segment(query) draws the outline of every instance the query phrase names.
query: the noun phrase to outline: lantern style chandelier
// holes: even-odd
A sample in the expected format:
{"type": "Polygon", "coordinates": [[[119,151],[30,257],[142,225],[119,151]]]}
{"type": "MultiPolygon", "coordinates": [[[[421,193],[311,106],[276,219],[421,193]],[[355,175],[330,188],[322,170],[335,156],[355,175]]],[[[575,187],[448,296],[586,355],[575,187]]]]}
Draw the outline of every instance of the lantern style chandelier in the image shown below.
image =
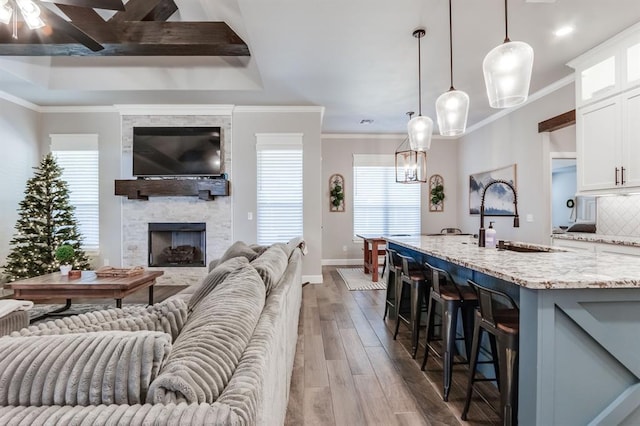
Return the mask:
{"type": "Polygon", "coordinates": [[[408,137],[411,150],[418,151],[426,151],[430,149],[433,127],[433,123],[432,119],[426,116],[422,116],[421,111],[421,44],[420,42],[421,38],[425,36],[426,32],[424,29],[417,29],[411,34],[418,39],[418,90],[419,94],[418,98],[419,102],[418,116],[411,119],[408,124],[408,137]]]}
{"type": "MultiPolygon", "coordinates": [[[[395,152],[395,162],[396,182],[401,183],[427,183],[427,171],[426,166],[427,156],[425,151],[420,151],[412,149],[408,136],[398,147],[395,152]]],[[[411,112],[407,112],[411,122],[411,116],[415,113],[411,112]]]]}
{"type": "Polygon", "coordinates": [[[450,89],[438,97],[436,101],[436,106],[437,120],[440,133],[443,136],[455,136],[465,133],[469,107],[469,96],[464,91],[456,90],[453,84],[453,58],[452,35],[452,2],[449,0],[449,30],[450,64],[450,89]]]}
{"type": "Polygon", "coordinates": [[[505,20],[505,36],[504,43],[491,50],[483,60],[483,70],[486,88],[490,106],[494,108],[506,108],[518,105],[527,101],[532,71],[534,53],[532,47],[524,42],[510,40],[508,36],[507,0],[504,2],[505,20]]]}

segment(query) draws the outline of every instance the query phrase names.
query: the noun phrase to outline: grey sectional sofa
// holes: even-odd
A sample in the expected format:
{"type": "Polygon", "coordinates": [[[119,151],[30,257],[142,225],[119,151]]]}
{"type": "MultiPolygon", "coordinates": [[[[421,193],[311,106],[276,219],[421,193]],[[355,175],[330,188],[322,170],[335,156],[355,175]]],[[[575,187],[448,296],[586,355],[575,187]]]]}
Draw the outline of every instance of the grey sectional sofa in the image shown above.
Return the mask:
{"type": "Polygon", "coordinates": [[[301,267],[304,245],[302,240],[296,239],[284,244],[275,244],[267,248],[236,243],[212,266],[209,274],[202,282],[161,303],[145,308],[114,309],[51,321],[26,328],[0,339],[0,425],[280,425],[284,423],[296,344],[301,295],[301,267]]]}

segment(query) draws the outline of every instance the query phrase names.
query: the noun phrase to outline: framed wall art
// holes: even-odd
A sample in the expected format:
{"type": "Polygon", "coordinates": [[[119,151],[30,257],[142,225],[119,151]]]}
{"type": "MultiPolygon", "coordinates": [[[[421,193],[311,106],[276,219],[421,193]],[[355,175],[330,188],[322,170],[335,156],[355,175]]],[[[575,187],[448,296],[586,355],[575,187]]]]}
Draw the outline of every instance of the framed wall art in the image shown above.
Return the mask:
{"type": "MultiPolygon", "coordinates": [[[[516,189],[516,164],[511,165],[488,171],[479,173],[471,174],[469,178],[469,214],[475,215],[480,213],[480,209],[482,194],[486,186],[491,182],[495,180],[504,180],[512,184],[516,189]]],[[[515,212],[513,204],[514,200],[512,191],[505,185],[501,184],[495,184],[490,186],[485,196],[485,216],[513,216],[515,212]]]]}

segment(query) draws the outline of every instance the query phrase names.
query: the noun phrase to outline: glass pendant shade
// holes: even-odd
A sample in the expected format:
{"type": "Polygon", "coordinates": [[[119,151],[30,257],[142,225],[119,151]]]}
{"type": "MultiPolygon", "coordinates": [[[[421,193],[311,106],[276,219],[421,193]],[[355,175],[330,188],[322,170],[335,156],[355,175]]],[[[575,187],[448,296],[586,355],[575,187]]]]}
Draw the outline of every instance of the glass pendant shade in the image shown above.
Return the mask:
{"type": "Polygon", "coordinates": [[[506,108],[518,105],[527,100],[532,71],[534,53],[532,47],[526,43],[517,41],[508,41],[491,50],[486,56],[483,62],[483,69],[486,88],[490,106],[494,108],[506,108]]]}
{"type": "Polygon", "coordinates": [[[427,171],[426,166],[427,156],[425,151],[418,151],[411,149],[408,137],[400,144],[395,153],[395,160],[396,182],[401,183],[427,183],[427,171]]]}
{"type": "Polygon", "coordinates": [[[408,123],[408,136],[410,148],[415,151],[426,151],[430,149],[433,127],[433,120],[428,117],[419,115],[411,119],[408,123]]]}
{"type": "Polygon", "coordinates": [[[451,90],[439,96],[436,101],[436,106],[437,120],[440,133],[443,136],[455,136],[465,133],[469,106],[469,97],[465,92],[457,90],[451,90]]]}
{"type": "Polygon", "coordinates": [[[15,0],[20,10],[25,22],[30,29],[38,29],[44,27],[45,25],[44,21],[40,18],[41,10],[33,1],[29,0],[15,0]]]}

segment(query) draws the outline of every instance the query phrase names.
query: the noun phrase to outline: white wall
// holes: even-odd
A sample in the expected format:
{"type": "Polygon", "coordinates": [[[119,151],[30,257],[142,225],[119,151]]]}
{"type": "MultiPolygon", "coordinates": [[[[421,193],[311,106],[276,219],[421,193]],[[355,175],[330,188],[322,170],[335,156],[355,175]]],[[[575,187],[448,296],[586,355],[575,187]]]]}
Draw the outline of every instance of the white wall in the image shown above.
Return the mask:
{"type": "Polygon", "coordinates": [[[40,142],[38,132],[40,116],[37,112],[4,100],[0,100],[0,133],[2,137],[0,141],[0,148],[3,158],[0,176],[0,265],[4,264],[10,251],[9,243],[15,232],[15,226],[18,216],[19,202],[23,200],[27,180],[33,176],[33,167],[37,166],[41,158],[40,142]]]}
{"type": "Polygon", "coordinates": [[[459,140],[458,151],[458,223],[465,232],[477,233],[479,226],[479,217],[468,213],[469,174],[493,169],[516,163],[517,173],[518,206],[520,215],[520,228],[512,228],[512,218],[504,217],[491,218],[495,223],[498,239],[509,239],[537,243],[548,243],[550,231],[550,210],[549,179],[545,170],[549,170],[549,145],[543,143],[543,138],[537,131],[537,123],[574,109],[574,84],[572,83],[540,99],[534,101],[489,124],[466,135],[459,140]],[[527,215],[531,215],[533,222],[527,222],[527,215]]]}
{"type": "Polygon", "coordinates": [[[321,169],[321,142],[320,138],[322,113],[320,109],[301,110],[295,113],[295,107],[288,112],[286,108],[282,111],[273,111],[267,107],[262,111],[258,108],[236,108],[232,117],[233,139],[232,155],[233,159],[233,174],[230,178],[234,201],[233,210],[233,235],[235,240],[242,240],[248,243],[254,243],[257,239],[257,232],[255,214],[257,208],[256,139],[256,133],[303,133],[303,187],[304,197],[303,218],[304,234],[309,252],[304,260],[302,273],[306,281],[319,282],[322,278],[321,264],[322,236],[322,196],[321,169]],[[253,213],[253,220],[248,219],[248,213],[253,213]]]}
{"type": "MultiPolygon", "coordinates": [[[[404,140],[405,135],[324,135],[322,141],[322,219],[323,223],[322,242],[322,259],[327,263],[349,263],[349,260],[362,261],[362,244],[353,242],[353,212],[352,208],[353,196],[353,154],[393,154],[398,146],[404,140]],[[329,212],[329,177],[337,172],[345,178],[345,212],[329,212]],[[347,250],[343,251],[345,245],[347,250]]],[[[434,139],[428,155],[427,162],[427,175],[439,174],[444,178],[445,194],[444,212],[428,212],[429,189],[427,184],[421,184],[422,211],[421,233],[438,233],[443,227],[457,227],[456,215],[458,202],[457,192],[457,140],[434,139]]]]}
{"type": "Polygon", "coordinates": [[[50,152],[50,134],[98,134],[99,154],[100,229],[99,233],[100,243],[100,251],[94,266],[101,266],[107,259],[111,265],[120,266],[121,252],[121,196],[114,196],[114,180],[120,179],[121,165],[121,122],[119,112],[105,112],[93,113],[48,113],[42,114],[40,135],[43,152],[50,152]]]}

